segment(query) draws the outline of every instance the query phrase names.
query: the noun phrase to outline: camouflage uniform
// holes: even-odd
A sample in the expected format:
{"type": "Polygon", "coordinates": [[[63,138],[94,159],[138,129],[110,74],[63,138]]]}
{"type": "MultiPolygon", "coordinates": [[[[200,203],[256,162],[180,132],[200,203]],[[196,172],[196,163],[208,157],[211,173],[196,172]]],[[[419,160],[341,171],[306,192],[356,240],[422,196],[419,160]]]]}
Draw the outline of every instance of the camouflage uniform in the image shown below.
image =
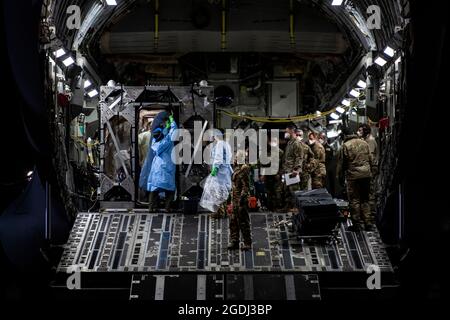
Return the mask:
{"type": "Polygon", "coordinates": [[[336,192],[335,181],[336,175],[335,168],[336,170],[336,165],[337,164],[333,163],[334,159],[334,152],[330,145],[328,143],[324,143],[326,144],[323,144],[325,151],[326,158],[325,162],[326,172],[326,188],[333,196],[336,192]]]}
{"type": "MultiPolygon", "coordinates": [[[[300,142],[296,138],[292,139],[292,137],[288,142],[285,151],[283,161],[283,173],[291,173],[294,171],[299,171],[301,176],[303,166],[304,156],[304,150],[300,142]]],[[[285,196],[287,205],[291,208],[295,208],[295,202],[294,193],[300,190],[300,182],[286,187],[286,192],[285,196]]]]}
{"type": "Polygon", "coordinates": [[[211,216],[213,217],[211,218],[225,218],[227,215],[227,208],[228,200],[223,203],[222,203],[218,209],[217,213],[213,213],[211,216]]]}
{"type": "Polygon", "coordinates": [[[283,186],[280,175],[283,157],[283,152],[280,148],[276,148],[279,156],[278,160],[279,162],[279,171],[274,175],[265,175],[265,188],[267,193],[268,209],[273,211],[280,208],[284,207],[283,186]]]}
{"type": "Polygon", "coordinates": [[[312,189],[317,189],[324,188],[326,184],[326,166],[325,164],[326,160],[326,156],[325,149],[321,143],[317,142],[312,145],[311,149],[314,155],[314,168],[311,174],[312,180],[312,189]]]}
{"type": "Polygon", "coordinates": [[[369,200],[372,216],[371,218],[373,219],[375,215],[376,211],[376,176],[378,172],[378,147],[377,143],[375,139],[372,135],[368,135],[365,140],[368,143],[370,152],[372,156],[373,163],[372,164],[372,172],[373,176],[371,180],[370,189],[369,200]]]}
{"type": "Polygon", "coordinates": [[[355,135],[347,137],[340,151],[339,160],[337,170],[337,175],[341,177],[341,173],[345,173],[345,177],[347,182],[347,191],[351,216],[356,226],[357,225],[365,225],[366,227],[370,225],[370,210],[369,199],[372,159],[372,155],[370,154],[369,145],[364,141],[360,139],[355,135]]]}
{"type": "Polygon", "coordinates": [[[241,231],[244,243],[248,245],[252,242],[251,236],[250,221],[248,211],[248,202],[249,189],[250,171],[251,167],[245,164],[244,165],[237,167],[234,172],[232,178],[232,195],[233,213],[230,220],[230,243],[239,243],[240,233],[241,231]]]}
{"type": "Polygon", "coordinates": [[[311,149],[306,143],[302,142],[301,143],[301,144],[303,148],[304,155],[303,168],[300,178],[301,179],[300,184],[300,190],[304,191],[308,190],[308,183],[311,176],[311,172],[313,168],[314,162],[314,154],[311,149]]]}

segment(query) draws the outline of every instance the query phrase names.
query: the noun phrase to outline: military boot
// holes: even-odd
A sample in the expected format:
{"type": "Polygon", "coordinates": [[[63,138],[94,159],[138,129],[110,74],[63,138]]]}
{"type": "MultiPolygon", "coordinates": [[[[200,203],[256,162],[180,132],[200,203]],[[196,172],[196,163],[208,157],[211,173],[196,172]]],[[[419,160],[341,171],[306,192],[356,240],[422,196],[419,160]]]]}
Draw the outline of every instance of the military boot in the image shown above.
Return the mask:
{"type": "Polygon", "coordinates": [[[174,198],[174,192],[166,192],[165,207],[166,213],[171,213],[172,211],[172,205],[174,198]]]}
{"type": "Polygon", "coordinates": [[[155,192],[150,192],[149,195],[149,212],[152,213],[156,212],[157,200],[157,193],[155,192]]]}

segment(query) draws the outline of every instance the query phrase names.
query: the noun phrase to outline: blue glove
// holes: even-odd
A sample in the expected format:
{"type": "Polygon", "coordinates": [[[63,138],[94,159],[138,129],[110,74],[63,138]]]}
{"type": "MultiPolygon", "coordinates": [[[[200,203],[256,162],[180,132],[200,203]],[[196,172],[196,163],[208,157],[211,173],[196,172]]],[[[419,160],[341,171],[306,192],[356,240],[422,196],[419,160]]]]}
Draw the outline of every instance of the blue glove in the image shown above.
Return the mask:
{"type": "Polygon", "coordinates": [[[218,171],[218,167],[213,167],[211,172],[211,176],[215,177],[216,176],[217,176],[218,171]]]}

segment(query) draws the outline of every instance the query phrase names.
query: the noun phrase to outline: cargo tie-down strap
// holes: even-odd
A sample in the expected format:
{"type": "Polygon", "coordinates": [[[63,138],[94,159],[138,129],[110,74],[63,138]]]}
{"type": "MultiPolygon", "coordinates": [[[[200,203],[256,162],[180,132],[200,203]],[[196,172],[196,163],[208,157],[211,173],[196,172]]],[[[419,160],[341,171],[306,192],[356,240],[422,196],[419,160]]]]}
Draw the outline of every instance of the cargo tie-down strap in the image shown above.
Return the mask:
{"type": "MultiPolygon", "coordinates": [[[[337,109],[333,109],[319,114],[310,114],[301,116],[285,117],[284,118],[278,117],[261,117],[237,114],[232,112],[220,109],[218,111],[230,117],[240,119],[245,119],[257,122],[268,123],[283,123],[296,122],[300,122],[322,118],[334,113],[337,109]]],[[[347,110],[349,108],[346,108],[346,112],[347,110]]]]}

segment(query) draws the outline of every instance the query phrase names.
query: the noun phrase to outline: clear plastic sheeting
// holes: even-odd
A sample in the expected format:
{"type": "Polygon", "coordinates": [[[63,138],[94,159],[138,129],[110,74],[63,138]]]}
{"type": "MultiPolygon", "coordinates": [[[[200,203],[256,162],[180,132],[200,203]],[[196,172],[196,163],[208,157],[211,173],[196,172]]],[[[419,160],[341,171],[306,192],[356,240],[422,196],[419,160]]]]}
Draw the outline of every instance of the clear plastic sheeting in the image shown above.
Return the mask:
{"type": "Polygon", "coordinates": [[[209,176],[206,180],[204,187],[202,196],[200,202],[200,206],[211,212],[216,212],[223,203],[228,199],[229,195],[229,190],[226,184],[222,182],[217,176],[209,176]]]}

